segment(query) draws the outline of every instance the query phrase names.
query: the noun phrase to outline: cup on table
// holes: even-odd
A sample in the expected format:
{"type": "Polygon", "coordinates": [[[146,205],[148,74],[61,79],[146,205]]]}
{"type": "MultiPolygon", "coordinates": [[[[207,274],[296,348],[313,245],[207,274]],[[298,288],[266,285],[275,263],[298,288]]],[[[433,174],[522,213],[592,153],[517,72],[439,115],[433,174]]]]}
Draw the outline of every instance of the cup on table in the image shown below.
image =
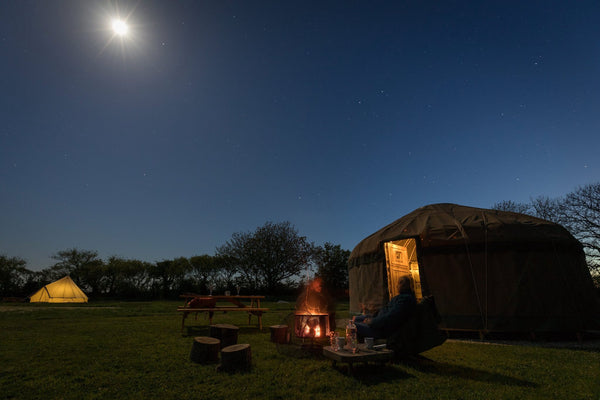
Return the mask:
{"type": "Polygon", "coordinates": [[[365,344],[367,349],[372,349],[374,345],[374,338],[372,337],[366,337],[364,338],[364,342],[365,344]]]}
{"type": "Polygon", "coordinates": [[[345,344],[345,337],[341,336],[337,336],[339,337],[336,337],[337,349],[343,349],[343,348],[345,344]]]}
{"type": "Polygon", "coordinates": [[[230,291],[225,291],[225,295],[228,296],[232,295],[231,294],[230,291]]]}

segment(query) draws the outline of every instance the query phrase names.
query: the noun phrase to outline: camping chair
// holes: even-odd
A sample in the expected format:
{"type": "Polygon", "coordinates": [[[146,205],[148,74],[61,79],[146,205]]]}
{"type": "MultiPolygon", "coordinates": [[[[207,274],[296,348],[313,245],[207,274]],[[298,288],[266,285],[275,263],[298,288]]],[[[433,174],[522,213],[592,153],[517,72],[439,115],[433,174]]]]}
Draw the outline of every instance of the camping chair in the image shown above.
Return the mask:
{"type": "Polygon", "coordinates": [[[433,296],[424,297],[417,305],[414,313],[399,330],[388,337],[386,344],[387,348],[394,351],[396,360],[409,356],[418,354],[444,343],[447,337],[438,327],[441,318],[436,308],[433,296]]]}

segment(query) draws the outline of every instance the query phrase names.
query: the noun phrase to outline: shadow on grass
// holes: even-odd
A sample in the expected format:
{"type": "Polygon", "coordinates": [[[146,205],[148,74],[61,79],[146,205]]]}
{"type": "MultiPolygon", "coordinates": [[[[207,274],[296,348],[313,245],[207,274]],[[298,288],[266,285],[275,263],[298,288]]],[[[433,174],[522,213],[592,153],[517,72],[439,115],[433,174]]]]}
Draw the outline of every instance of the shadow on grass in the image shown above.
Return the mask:
{"type": "Polygon", "coordinates": [[[422,372],[452,377],[491,383],[495,383],[503,385],[535,388],[540,386],[533,382],[511,377],[506,375],[491,372],[458,365],[435,361],[420,355],[403,359],[397,362],[397,364],[407,366],[422,372]]]}
{"type": "Polygon", "coordinates": [[[289,344],[279,344],[275,343],[278,352],[283,355],[287,357],[295,358],[300,359],[324,359],[324,356],[322,354],[322,348],[316,348],[313,350],[308,350],[299,345],[291,343],[289,344]]]}
{"type": "MultiPolygon", "coordinates": [[[[186,326],[184,332],[183,330],[182,336],[186,337],[206,336],[210,336],[210,325],[189,325],[191,326],[186,326]]],[[[264,335],[269,334],[268,329],[266,331],[264,326],[261,331],[258,327],[252,326],[242,326],[234,325],[239,327],[238,334],[247,335],[264,335]]]]}
{"type": "Polygon", "coordinates": [[[312,350],[297,344],[277,344],[277,351],[281,354],[287,357],[299,359],[312,359],[319,362],[325,362],[335,370],[366,385],[376,385],[380,383],[401,380],[414,377],[414,376],[389,364],[371,363],[360,362],[354,363],[351,369],[348,363],[341,362],[333,363],[322,354],[322,348],[317,346],[312,350]]]}
{"type": "Polygon", "coordinates": [[[267,328],[263,327],[261,331],[257,326],[250,325],[248,326],[239,326],[239,333],[245,335],[253,335],[251,336],[260,335],[268,335],[270,334],[268,326],[267,328]]]}
{"type": "Polygon", "coordinates": [[[381,383],[388,383],[413,378],[415,377],[409,373],[388,364],[360,363],[353,364],[352,370],[347,364],[336,363],[338,364],[333,368],[346,375],[358,381],[364,385],[369,386],[377,385],[381,383]]]}
{"type": "Polygon", "coordinates": [[[209,336],[209,326],[186,326],[184,332],[182,336],[192,337],[203,336],[209,336]]]}

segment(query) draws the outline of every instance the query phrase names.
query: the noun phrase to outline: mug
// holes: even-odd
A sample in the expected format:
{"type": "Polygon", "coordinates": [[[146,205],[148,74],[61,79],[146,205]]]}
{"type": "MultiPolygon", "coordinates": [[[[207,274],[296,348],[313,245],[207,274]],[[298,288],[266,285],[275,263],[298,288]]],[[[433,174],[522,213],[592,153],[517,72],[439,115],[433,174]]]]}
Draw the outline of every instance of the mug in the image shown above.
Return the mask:
{"type": "Polygon", "coordinates": [[[365,344],[367,349],[372,349],[374,345],[374,338],[372,337],[366,337],[364,338],[364,342],[365,344]]]}

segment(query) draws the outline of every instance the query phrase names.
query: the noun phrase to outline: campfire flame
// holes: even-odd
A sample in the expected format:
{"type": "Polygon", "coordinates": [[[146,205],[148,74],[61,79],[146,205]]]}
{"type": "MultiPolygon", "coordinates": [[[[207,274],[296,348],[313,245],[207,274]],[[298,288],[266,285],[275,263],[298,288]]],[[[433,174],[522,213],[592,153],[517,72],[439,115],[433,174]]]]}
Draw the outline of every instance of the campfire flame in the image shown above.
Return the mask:
{"type": "Polygon", "coordinates": [[[325,335],[323,333],[327,331],[328,327],[328,314],[324,313],[312,314],[301,312],[296,312],[296,318],[295,322],[296,326],[295,332],[298,337],[311,338],[321,338],[325,335]]]}
{"type": "Polygon", "coordinates": [[[328,312],[328,306],[326,297],[322,292],[322,281],[319,277],[308,283],[305,290],[298,298],[296,306],[296,325],[295,332],[298,337],[309,338],[322,338],[325,332],[329,329],[328,312]]]}
{"type": "Polygon", "coordinates": [[[307,306],[305,310],[300,310],[304,313],[310,315],[315,314],[319,314],[323,311],[316,307],[312,307],[308,305],[307,306]]]}

